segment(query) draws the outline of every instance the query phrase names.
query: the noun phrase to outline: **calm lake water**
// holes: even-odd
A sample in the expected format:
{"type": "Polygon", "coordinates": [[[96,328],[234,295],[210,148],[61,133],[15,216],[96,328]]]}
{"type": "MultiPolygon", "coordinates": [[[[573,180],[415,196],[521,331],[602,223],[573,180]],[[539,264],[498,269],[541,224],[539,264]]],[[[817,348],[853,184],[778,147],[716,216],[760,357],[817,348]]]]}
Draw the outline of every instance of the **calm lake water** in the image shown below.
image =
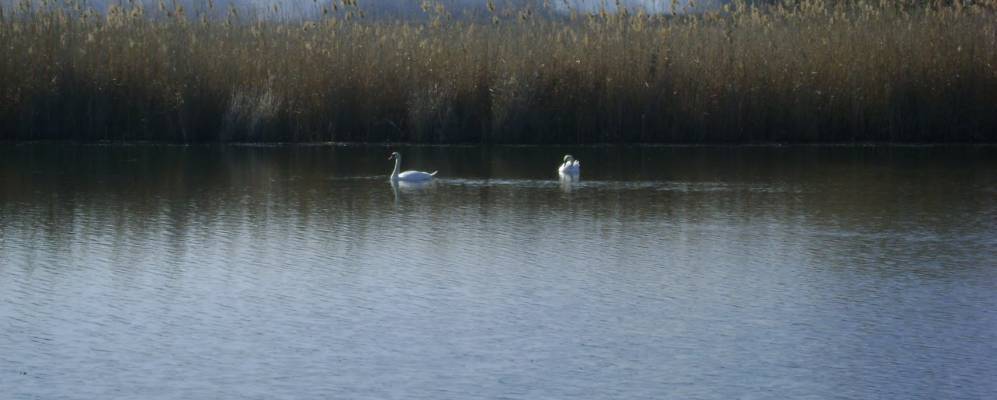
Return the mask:
{"type": "Polygon", "coordinates": [[[497,147],[201,146],[0,145],[0,392],[5,399],[456,399],[479,398],[538,399],[770,399],[985,399],[997,394],[997,147],[497,147]],[[403,153],[403,169],[439,170],[439,180],[426,187],[391,187],[389,152],[403,153]],[[563,155],[570,152],[582,161],[581,181],[561,184],[553,172],[563,155]]]}

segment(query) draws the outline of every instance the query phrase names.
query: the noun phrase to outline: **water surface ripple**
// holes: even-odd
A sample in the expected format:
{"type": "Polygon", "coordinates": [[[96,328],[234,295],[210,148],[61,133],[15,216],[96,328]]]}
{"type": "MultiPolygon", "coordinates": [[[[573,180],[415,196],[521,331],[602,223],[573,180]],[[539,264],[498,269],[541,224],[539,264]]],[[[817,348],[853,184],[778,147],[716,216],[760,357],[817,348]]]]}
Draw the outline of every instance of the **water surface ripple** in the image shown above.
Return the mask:
{"type": "Polygon", "coordinates": [[[440,171],[441,179],[428,186],[389,186],[387,153],[400,148],[335,146],[239,147],[110,146],[35,144],[0,146],[0,396],[15,399],[304,399],[629,398],[666,399],[793,398],[986,399],[997,393],[997,147],[495,147],[402,147],[407,167],[440,171]],[[553,170],[566,151],[583,161],[583,176],[578,183],[559,182],[553,170]]]}

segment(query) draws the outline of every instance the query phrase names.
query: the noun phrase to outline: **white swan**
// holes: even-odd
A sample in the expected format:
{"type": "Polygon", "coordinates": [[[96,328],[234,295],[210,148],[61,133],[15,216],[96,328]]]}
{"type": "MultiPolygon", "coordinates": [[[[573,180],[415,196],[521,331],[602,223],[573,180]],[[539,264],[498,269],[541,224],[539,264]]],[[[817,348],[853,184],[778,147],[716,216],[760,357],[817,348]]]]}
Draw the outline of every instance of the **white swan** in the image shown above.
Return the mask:
{"type": "Polygon", "coordinates": [[[438,171],[430,173],[419,171],[406,171],[399,173],[401,161],[401,155],[397,152],[393,152],[389,158],[389,160],[394,160],[395,162],[393,171],[390,177],[391,182],[416,182],[432,180],[438,171]]]}
{"type": "Polygon", "coordinates": [[[559,174],[572,175],[576,175],[580,174],[580,162],[574,159],[574,157],[570,155],[565,155],[563,165],[562,163],[558,169],[559,174]]]}

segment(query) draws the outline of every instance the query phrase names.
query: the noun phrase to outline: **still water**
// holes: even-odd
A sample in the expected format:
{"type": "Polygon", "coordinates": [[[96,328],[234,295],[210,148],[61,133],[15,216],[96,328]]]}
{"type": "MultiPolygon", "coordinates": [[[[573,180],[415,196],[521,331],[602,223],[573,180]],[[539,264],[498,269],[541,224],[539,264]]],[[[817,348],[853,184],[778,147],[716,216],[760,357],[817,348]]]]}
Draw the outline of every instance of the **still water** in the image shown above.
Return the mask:
{"type": "Polygon", "coordinates": [[[798,398],[985,399],[997,394],[997,147],[500,147],[200,146],[0,145],[0,395],[6,399],[479,399],[668,399],[798,398]],[[386,181],[392,165],[386,158],[395,149],[405,155],[403,169],[440,170],[437,182],[424,187],[394,187],[386,181]],[[581,181],[560,183],[553,171],[568,151],[582,161],[581,181]]]}

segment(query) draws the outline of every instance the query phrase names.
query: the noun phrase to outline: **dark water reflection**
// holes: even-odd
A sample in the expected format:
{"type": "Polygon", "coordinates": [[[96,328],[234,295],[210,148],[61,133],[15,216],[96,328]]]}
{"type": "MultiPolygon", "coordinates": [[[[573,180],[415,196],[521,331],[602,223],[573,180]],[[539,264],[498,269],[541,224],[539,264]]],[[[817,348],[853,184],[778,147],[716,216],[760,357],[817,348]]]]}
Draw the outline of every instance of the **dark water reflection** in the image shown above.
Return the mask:
{"type": "Polygon", "coordinates": [[[440,171],[441,179],[425,187],[389,186],[389,147],[260,147],[83,146],[34,144],[0,146],[0,390],[6,398],[684,398],[991,398],[997,388],[997,147],[499,147],[403,147],[405,167],[440,171]],[[579,182],[560,182],[554,170],[563,153],[582,159],[583,173],[579,182]]]}

